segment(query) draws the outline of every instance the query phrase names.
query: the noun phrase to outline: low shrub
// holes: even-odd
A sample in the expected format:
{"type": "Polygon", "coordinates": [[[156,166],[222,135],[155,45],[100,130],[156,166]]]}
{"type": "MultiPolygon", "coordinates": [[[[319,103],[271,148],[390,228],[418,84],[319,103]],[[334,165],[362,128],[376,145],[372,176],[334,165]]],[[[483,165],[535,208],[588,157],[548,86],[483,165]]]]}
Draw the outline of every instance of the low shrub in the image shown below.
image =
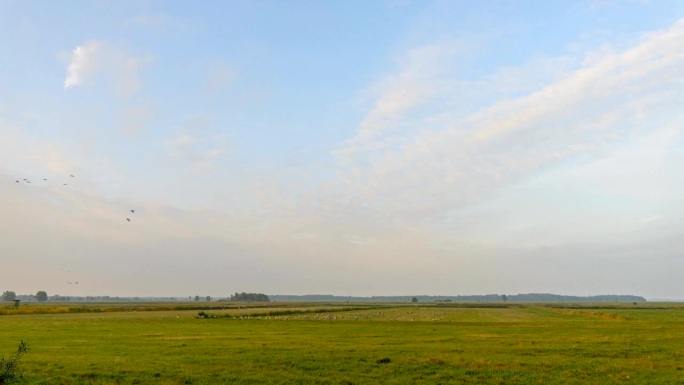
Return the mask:
{"type": "Polygon", "coordinates": [[[20,360],[28,351],[28,345],[22,340],[19,345],[14,357],[8,359],[4,358],[0,358],[0,385],[10,384],[9,383],[14,380],[22,377],[22,373],[18,372],[18,364],[20,360]]]}

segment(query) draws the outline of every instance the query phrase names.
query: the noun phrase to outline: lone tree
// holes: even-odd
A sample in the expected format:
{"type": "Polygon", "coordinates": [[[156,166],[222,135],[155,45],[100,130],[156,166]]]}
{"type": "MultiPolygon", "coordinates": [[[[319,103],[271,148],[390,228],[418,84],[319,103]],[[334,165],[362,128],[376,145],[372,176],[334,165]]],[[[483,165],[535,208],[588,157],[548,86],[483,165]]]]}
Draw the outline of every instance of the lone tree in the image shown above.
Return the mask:
{"type": "Polygon", "coordinates": [[[46,292],[44,291],[38,291],[35,296],[37,301],[42,302],[44,302],[48,300],[48,296],[46,292]]]}
{"type": "Polygon", "coordinates": [[[4,291],[2,295],[2,300],[5,301],[14,301],[16,298],[16,293],[13,291],[4,291]]]}
{"type": "Polygon", "coordinates": [[[418,302],[418,299],[415,297],[414,297],[410,300],[414,303],[418,302]]]}

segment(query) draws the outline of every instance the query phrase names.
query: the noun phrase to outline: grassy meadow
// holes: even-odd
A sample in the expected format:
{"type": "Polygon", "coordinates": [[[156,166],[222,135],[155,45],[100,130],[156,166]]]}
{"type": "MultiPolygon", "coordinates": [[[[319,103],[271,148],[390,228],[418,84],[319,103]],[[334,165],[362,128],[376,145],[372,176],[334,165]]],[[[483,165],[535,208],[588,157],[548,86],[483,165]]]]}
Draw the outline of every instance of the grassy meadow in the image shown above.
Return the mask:
{"type": "Polygon", "coordinates": [[[454,304],[259,304],[159,304],[147,303],[133,306],[128,304],[29,304],[16,309],[0,306],[0,356],[9,357],[22,339],[31,349],[19,365],[25,376],[16,382],[22,384],[559,384],[684,384],[684,306],[677,304],[454,304]]]}

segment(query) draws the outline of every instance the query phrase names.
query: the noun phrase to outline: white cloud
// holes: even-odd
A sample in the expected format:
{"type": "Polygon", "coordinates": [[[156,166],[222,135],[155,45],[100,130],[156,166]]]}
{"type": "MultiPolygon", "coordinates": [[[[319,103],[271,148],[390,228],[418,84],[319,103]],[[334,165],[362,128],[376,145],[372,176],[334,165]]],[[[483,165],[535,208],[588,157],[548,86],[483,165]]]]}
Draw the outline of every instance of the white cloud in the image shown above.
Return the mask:
{"type": "Polygon", "coordinates": [[[82,85],[91,79],[100,69],[102,65],[99,61],[98,54],[102,45],[99,41],[91,40],[77,47],[73,50],[67,66],[68,75],[64,82],[64,88],[68,89],[72,87],[82,85]]]}
{"type": "Polygon", "coordinates": [[[140,88],[139,72],[143,66],[151,61],[151,56],[137,57],[107,42],[95,40],[91,40],[74,48],[67,58],[67,76],[63,83],[65,89],[92,84],[97,80],[104,79],[110,81],[117,92],[123,95],[128,95],[136,91],[140,88]]]}

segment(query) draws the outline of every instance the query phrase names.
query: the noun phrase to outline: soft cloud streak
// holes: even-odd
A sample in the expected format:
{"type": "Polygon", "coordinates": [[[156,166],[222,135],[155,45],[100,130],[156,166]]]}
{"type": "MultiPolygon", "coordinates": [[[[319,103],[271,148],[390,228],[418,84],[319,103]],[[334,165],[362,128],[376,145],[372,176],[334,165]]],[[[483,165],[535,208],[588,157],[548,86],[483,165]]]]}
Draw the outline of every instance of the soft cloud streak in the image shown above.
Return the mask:
{"type": "Polygon", "coordinates": [[[444,93],[445,86],[442,82],[445,72],[458,50],[454,44],[444,43],[425,46],[409,50],[400,62],[400,69],[397,73],[387,77],[373,87],[373,91],[378,95],[369,112],[360,124],[357,135],[347,141],[347,145],[337,154],[354,153],[366,149],[381,146],[382,139],[406,126],[407,119],[403,119],[408,113],[444,93]]]}
{"type": "Polygon", "coordinates": [[[229,151],[228,135],[213,127],[215,122],[206,117],[199,116],[188,119],[179,127],[178,132],[174,137],[166,142],[166,146],[169,156],[173,159],[182,160],[192,167],[205,169],[213,167],[220,158],[229,151]]]}

